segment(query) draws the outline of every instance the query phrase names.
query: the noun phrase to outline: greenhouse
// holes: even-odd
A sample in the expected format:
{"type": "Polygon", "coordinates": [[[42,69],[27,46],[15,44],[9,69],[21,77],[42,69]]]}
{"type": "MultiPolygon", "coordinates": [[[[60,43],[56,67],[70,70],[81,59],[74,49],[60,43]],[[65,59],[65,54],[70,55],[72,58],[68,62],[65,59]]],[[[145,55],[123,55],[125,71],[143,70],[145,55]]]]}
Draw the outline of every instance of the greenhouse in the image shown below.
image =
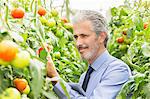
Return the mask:
{"type": "Polygon", "coordinates": [[[150,0],[0,0],[0,99],[150,99],[150,24],[150,0]]]}

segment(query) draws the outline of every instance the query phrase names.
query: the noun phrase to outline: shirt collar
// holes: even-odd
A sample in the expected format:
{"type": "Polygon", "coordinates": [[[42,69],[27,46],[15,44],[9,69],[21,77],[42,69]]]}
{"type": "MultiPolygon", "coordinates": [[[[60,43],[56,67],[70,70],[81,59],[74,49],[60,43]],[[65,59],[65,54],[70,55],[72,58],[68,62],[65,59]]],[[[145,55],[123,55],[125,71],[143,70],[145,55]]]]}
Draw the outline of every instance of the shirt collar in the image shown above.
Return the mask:
{"type": "Polygon", "coordinates": [[[91,64],[91,67],[95,70],[96,70],[107,60],[110,55],[108,51],[106,50],[91,64]]]}

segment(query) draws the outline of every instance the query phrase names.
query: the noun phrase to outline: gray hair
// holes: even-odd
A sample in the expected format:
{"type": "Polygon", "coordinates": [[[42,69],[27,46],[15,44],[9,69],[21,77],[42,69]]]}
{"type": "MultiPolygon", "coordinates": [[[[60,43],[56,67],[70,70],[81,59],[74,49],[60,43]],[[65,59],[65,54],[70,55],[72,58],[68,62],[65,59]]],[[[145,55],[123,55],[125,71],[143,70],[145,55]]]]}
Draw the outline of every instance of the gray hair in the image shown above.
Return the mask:
{"type": "MultiPolygon", "coordinates": [[[[89,20],[92,24],[93,31],[97,34],[98,37],[100,33],[103,32],[107,33],[108,31],[106,19],[102,16],[102,14],[96,11],[88,10],[80,10],[75,16],[74,18],[73,16],[73,21],[72,19],[73,24],[83,21],[89,20]]],[[[106,47],[108,39],[108,36],[106,36],[106,38],[104,42],[105,47],[106,47]]]]}

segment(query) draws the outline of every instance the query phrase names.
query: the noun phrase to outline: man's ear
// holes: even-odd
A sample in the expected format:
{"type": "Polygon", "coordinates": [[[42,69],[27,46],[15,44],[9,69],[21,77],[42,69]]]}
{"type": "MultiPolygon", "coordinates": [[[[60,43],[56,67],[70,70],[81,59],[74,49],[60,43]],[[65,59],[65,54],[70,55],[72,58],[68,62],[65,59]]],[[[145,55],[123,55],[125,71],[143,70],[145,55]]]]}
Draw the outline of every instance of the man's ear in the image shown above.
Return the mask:
{"type": "Polygon", "coordinates": [[[105,32],[100,32],[99,37],[98,39],[100,43],[104,43],[105,39],[106,39],[107,33],[105,32]]]}

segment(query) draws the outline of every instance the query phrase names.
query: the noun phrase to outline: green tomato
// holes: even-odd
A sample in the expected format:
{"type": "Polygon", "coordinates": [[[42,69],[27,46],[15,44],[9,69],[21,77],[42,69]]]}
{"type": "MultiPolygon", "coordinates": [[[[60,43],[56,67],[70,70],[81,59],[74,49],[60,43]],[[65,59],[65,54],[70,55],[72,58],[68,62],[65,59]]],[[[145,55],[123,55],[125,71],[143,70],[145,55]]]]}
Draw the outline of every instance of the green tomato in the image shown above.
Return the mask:
{"type": "Polygon", "coordinates": [[[5,60],[0,59],[0,65],[6,65],[4,66],[9,65],[9,62],[3,61],[5,60]]]}
{"type": "Polygon", "coordinates": [[[55,26],[56,26],[56,21],[53,19],[50,20],[50,21],[45,24],[51,28],[55,26]]]}
{"type": "Polygon", "coordinates": [[[53,58],[54,57],[58,59],[60,59],[61,55],[60,52],[54,52],[53,54],[53,58]]]}
{"type": "Polygon", "coordinates": [[[74,26],[70,23],[65,23],[64,26],[66,29],[72,29],[73,27],[74,26]]]}
{"type": "Polygon", "coordinates": [[[19,68],[24,68],[28,66],[30,62],[30,54],[26,51],[22,51],[18,53],[15,58],[11,63],[14,67],[19,68]]]}
{"type": "Polygon", "coordinates": [[[143,31],[135,33],[139,36],[143,36],[144,34],[144,32],[143,31]]]}
{"type": "Polygon", "coordinates": [[[69,51],[65,51],[64,54],[66,57],[69,57],[70,55],[69,51]]]}
{"type": "Polygon", "coordinates": [[[11,88],[7,88],[0,97],[0,99],[21,99],[21,95],[19,91],[15,88],[9,87],[11,88]]]}
{"type": "Polygon", "coordinates": [[[127,44],[131,44],[132,40],[131,42],[131,39],[126,39],[123,41],[127,44]]]}
{"type": "Polygon", "coordinates": [[[52,16],[54,17],[58,16],[58,11],[56,9],[52,9],[51,12],[52,16]]]}
{"type": "Polygon", "coordinates": [[[42,24],[44,24],[48,23],[47,19],[43,18],[45,17],[41,17],[39,18],[42,24]]]}
{"type": "Polygon", "coordinates": [[[64,31],[58,30],[57,31],[55,35],[58,37],[62,37],[64,33],[62,32],[64,31]]]}
{"type": "Polygon", "coordinates": [[[128,50],[127,49],[127,45],[119,45],[119,49],[122,51],[128,50]]]}
{"type": "Polygon", "coordinates": [[[28,84],[25,89],[24,89],[22,93],[27,94],[29,94],[30,90],[30,86],[28,84]]]}

